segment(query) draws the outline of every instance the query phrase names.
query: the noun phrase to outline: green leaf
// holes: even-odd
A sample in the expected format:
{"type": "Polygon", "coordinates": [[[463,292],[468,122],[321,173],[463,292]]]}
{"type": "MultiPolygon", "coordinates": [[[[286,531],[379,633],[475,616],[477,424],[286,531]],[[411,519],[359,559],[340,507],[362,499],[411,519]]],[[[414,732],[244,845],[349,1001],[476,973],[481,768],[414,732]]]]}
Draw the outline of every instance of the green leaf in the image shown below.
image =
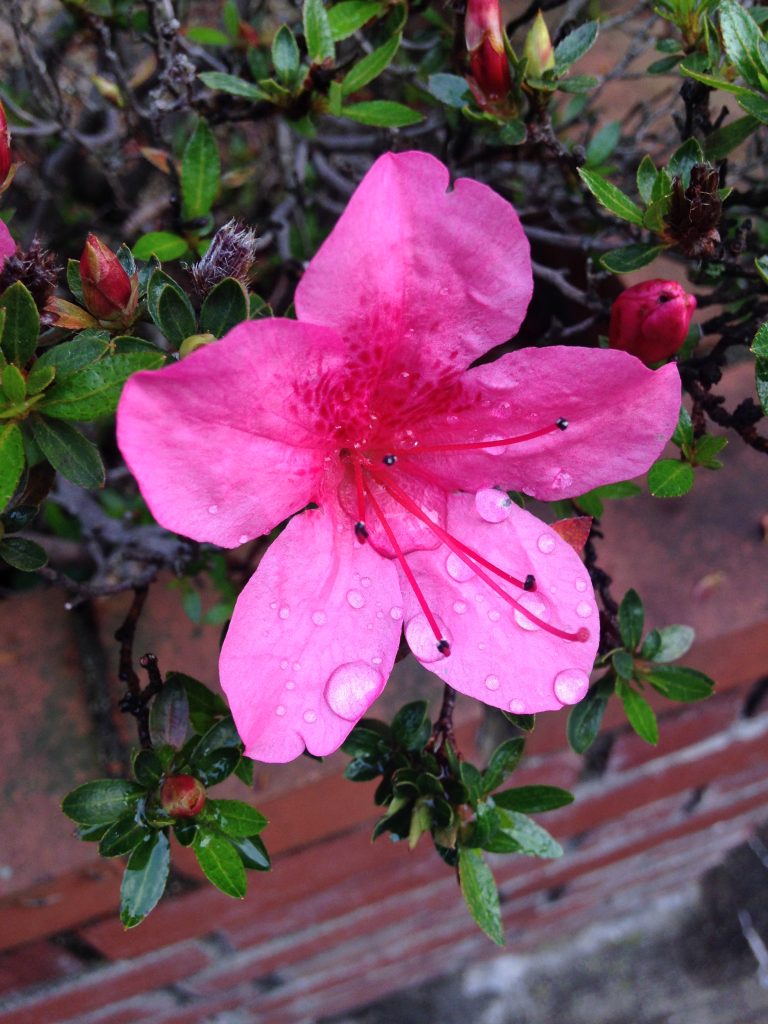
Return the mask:
{"type": "Polygon", "coordinates": [[[598,734],[612,688],[605,678],[592,686],[583,700],[572,708],[568,719],[567,730],[567,736],[570,747],[578,754],[584,754],[594,741],[598,734]]]}
{"type": "Polygon", "coordinates": [[[664,245],[634,243],[602,254],[598,262],[606,269],[613,273],[624,274],[643,267],[650,263],[668,247],[664,245]]]}
{"type": "Polygon", "coordinates": [[[103,486],[105,475],[104,467],[97,447],[89,441],[70,424],[38,415],[33,415],[28,420],[34,441],[53,467],[66,478],[79,486],[88,488],[103,486]]]}
{"type": "Polygon", "coordinates": [[[685,406],[681,405],[677,424],[673,433],[672,440],[678,447],[685,448],[692,445],[694,441],[694,432],[691,417],[685,406]]]}
{"type": "Polygon", "coordinates": [[[247,292],[241,282],[233,278],[226,278],[218,283],[209,293],[203,303],[200,314],[200,330],[220,338],[236,325],[248,319],[249,307],[247,292]]]}
{"type": "Polygon", "coordinates": [[[134,776],[139,784],[149,789],[157,786],[164,771],[164,764],[154,749],[140,749],[134,753],[132,761],[132,768],[134,776]]]}
{"type": "Polygon", "coordinates": [[[331,29],[333,40],[339,42],[349,37],[382,12],[383,6],[379,0],[343,0],[327,10],[327,14],[331,29]]]}
{"type": "Polygon", "coordinates": [[[36,571],[45,565],[48,560],[47,552],[38,544],[25,538],[12,536],[3,538],[0,542],[0,558],[13,567],[21,571],[28,572],[36,571]]]}
{"type": "Polygon", "coordinates": [[[107,779],[88,782],[76,788],[66,795],[62,803],[62,811],[70,818],[81,825],[98,825],[112,822],[126,814],[145,791],[140,786],[130,781],[119,779],[107,779]]]}
{"type": "Polygon", "coordinates": [[[727,446],[729,440],[725,437],[706,434],[696,440],[694,449],[692,462],[696,465],[711,469],[720,469],[724,464],[715,456],[727,446]]]}
{"type": "Polygon", "coordinates": [[[246,838],[230,837],[229,841],[240,857],[246,868],[264,871],[270,869],[271,863],[268,853],[262,840],[257,836],[246,838]]]}
{"type": "Polygon", "coordinates": [[[66,272],[67,284],[70,290],[81,306],[84,302],[81,276],[79,266],[79,261],[74,259],[68,259],[67,263],[66,272]]]}
{"type": "Polygon", "coordinates": [[[620,634],[627,651],[634,652],[639,644],[642,635],[644,622],[644,611],[641,599],[634,589],[630,589],[625,595],[621,602],[618,613],[620,634]]]}
{"type": "Polygon", "coordinates": [[[494,794],[493,799],[496,806],[512,811],[522,812],[527,814],[547,811],[565,806],[573,802],[575,796],[568,791],[555,787],[540,785],[532,785],[510,789],[494,794]]]}
{"type": "Polygon", "coordinates": [[[334,41],[328,14],[321,0],[304,0],[303,11],[303,23],[308,55],[313,64],[320,64],[326,61],[333,61],[335,56],[334,41]]]}
{"type": "Polygon", "coordinates": [[[236,768],[240,760],[241,755],[237,749],[230,747],[223,747],[195,757],[192,772],[200,780],[205,787],[210,787],[218,784],[230,776],[236,768]]]}
{"type": "Polygon", "coordinates": [[[121,887],[120,919],[125,928],[131,928],[139,924],[155,906],[165,890],[170,864],[170,845],[167,836],[161,831],[151,831],[143,842],[134,849],[128,860],[121,887]]]}
{"type": "Polygon", "coordinates": [[[205,810],[214,812],[217,824],[223,832],[235,837],[251,837],[261,832],[267,824],[267,819],[259,812],[248,804],[241,801],[226,799],[208,800],[205,810]]]}
{"type": "Polygon", "coordinates": [[[52,387],[38,405],[38,409],[46,415],[62,420],[90,420],[113,414],[116,409],[124,383],[133,373],[143,369],[156,369],[163,365],[165,358],[163,353],[150,351],[136,351],[129,353],[110,356],[68,375],[52,387]]]}
{"type": "Polygon", "coordinates": [[[14,363],[10,363],[4,367],[0,376],[2,383],[2,390],[7,398],[11,405],[20,405],[24,402],[27,392],[25,378],[20,369],[14,363]]]}
{"type": "Polygon", "coordinates": [[[396,714],[391,724],[392,733],[398,743],[407,749],[416,749],[422,746],[424,733],[427,722],[427,701],[416,701],[401,707],[396,714]]]}
{"type": "Polygon", "coordinates": [[[181,169],[182,215],[185,220],[193,220],[208,215],[219,189],[220,163],[218,148],[214,134],[204,119],[200,118],[182,154],[181,169]]]}
{"type": "Polygon", "coordinates": [[[199,865],[210,882],[224,893],[234,898],[243,898],[246,892],[247,884],[244,864],[237,851],[227,839],[200,826],[193,842],[192,846],[199,865]]]}
{"type": "Polygon", "coordinates": [[[6,312],[2,335],[2,350],[8,360],[22,368],[30,359],[36,349],[40,330],[40,317],[31,293],[21,281],[17,281],[0,294],[0,308],[6,312]]]}
{"type": "Polygon", "coordinates": [[[598,86],[598,79],[590,75],[576,75],[559,81],[557,87],[562,92],[578,94],[583,94],[598,86]]]}
{"type": "Polygon", "coordinates": [[[620,121],[612,121],[604,124],[591,140],[586,149],[585,155],[587,164],[592,167],[598,166],[606,161],[614,151],[620,139],[621,131],[620,121]]]}
{"type": "Polygon", "coordinates": [[[279,80],[289,86],[295,84],[300,68],[300,55],[298,45],[291,29],[286,25],[281,25],[274,38],[271,49],[271,55],[276,74],[279,80]]]}
{"type": "Polygon", "coordinates": [[[147,307],[152,319],[172,344],[177,345],[197,330],[195,314],[189,299],[181,288],[171,277],[161,270],[155,270],[149,280],[147,288],[147,307]]]}
{"type": "Polygon", "coordinates": [[[213,692],[197,680],[182,673],[174,672],[169,672],[166,677],[166,685],[180,683],[184,688],[187,696],[189,719],[196,733],[204,733],[213,725],[215,719],[228,714],[227,705],[219,695],[213,692]]]}
{"type": "Polygon", "coordinates": [[[661,638],[659,629],[652,629],[645,637],[641,648],[640,655],[642,659],[654,659],[661,646],[661,638]]]}
{"type": "Polygon", "coordinates": [[[596,172],[580,167],[578,173],[590,191],[604,207],[622,219],[637,225],[642,225],[643,217],[642,209],[620,190],[596,172]]]}
{"type": "Polygon", "coordinates": [[[509,811],[501,809],[499,815],[503,831],[513,839],[518,845],[520,853],[531,856],[552,859],[561,857],[563,853],[561,845],[544,829],[526,815],[516,811],[509,811]]]}
{"type": "Polygon", "coordinates": [[[461,76],[441,72],[429,75],[427,87],[431,95],[447,106],[457,109],[464,107],[471,99],[471,94],[466,79],[461,76]]]}
{"type": "Polygon", "coordinates": [[[740,105],[747,113],[756,118],[763,123],[768,123],[768,99],[746,90],[738,96],[738,101],[740,105]]]}
{"type": "Polygon", "coordinates": [[[215,72],[202,72],[198,76],[208,88],[255,101],[267,100],[267,96],[264,91],[254,84],[236,76],[227,73],[215,72]]]}
{"type": "Polygon", "coordinates": [[[515,770],[522,756],[525,742],[523,738],[518,737],[506,740],[496,748],[489,759],[489,763],[482,776],[481,794],[486,795],[494,790],[504,782],[505,778],[515,770]]]}
{"type": "Polygon", "coordinates": [[[153,700],[150,707],[149,722],[150,734],[155,745],[165,744],[177,748],[182,746],[186,738],[189,715],[189,708],[186,691],[182,683],[177,679],[173,679],[164,685],[162,689],[153,700]]]}
{"type": "Polygon", "coordinates": [[[597,21],[590,21],[580,26],[566,36],[556,47],[554,51],[557,72],[559,73],[565,70],[587,53],[597,39],[599,26],[597,21]]]}
{"type": "Polygon", "coordinates": [[[418,123],[423,120],[423,115],[400,103],[386,100],[374,100],[348,105],[341,110],[343,116],[362,124],[378,127],[402,127],[418,123]]]}
{"type": "Polygon", "coordinates": [[[768,324],[763,324],[757,332],[750,348],[751,352],[756,356],[755,375],[756,391],[764,412],[768,415],[768,324]]]}
{"type": "Polygon", "coordinates": [[[694,469],[686,462],[669,459],[663,459],[658,461],[653,465],[648,473],[648,484],[651,494],[657,497],[678,497],[684,495],[692,488],[694,481],[694,469]]]}
{"type": "Polygon", "coordinates": [[[760,28],[743,5],[732,0],[721,0],[718,10],[724,47],[728,57],[749,84],[764,90],[767,84],[765,77],[766,70],[761,59],[761,46],[764,42],[760,28]]]}
{"type": "Polygon", "coordinates": [[[63,378],[97,361],[109,350],[109,333],[100,330],[88,329],[79,333],[71,340],[46,349],[37,359],[34,365],[35,369],[42,366],[55,368],[57,381],[61,382],[63,378]]]}
{"type": "Polygon", "coordinates": [[[657,170],[650,156],[646,154],[643,158],[638,167],[636,177],[638,191],[641,197],[646,204],[651,202],[653,187],[657,177],[657,170]]]}
{"type": "Polygon", "coordinates": [[[740,145],[756,131],[760,123],[757,118],[750,116],[744,116],[713,131],[704,141],[704,156],[708,161],[715,162],[722,160],[734,149],[740,145]]]}
{"type": "Polygon", "coordinates": [[[133,248],[133,254],[136,259],[148,260],[154,255],[161,261],[172,261],[187,253],[188,245],[185,239],[174,233],[163,231],[156,231],[144,234],[137,241],[133,248]]]}
{"type": "Polygon", "coordinates": [[[100,855],[107,858],[126,855],[142,842],[149,842],[149,830],[147,826],[136,821],[133,816],[126,816],[115,821],[107,830],[100,841],[99,850],[100,855]]]}
{"type": "Polygon", "coordinates": [[[492,873],[482,854],[477,850],[461,847],[459,851],[458,868],[462,894],[473,918],[485,934],[495,943],[500,946],[504,946],[504,938],[498,892],[492,873]]]}
{"type": "Polygon", "coordinates": [[[696,165],[705,162],[701,146],[696,138],[690,137],[672,155],[668,162],[667,171],[672,178],[679,177],[686,188],[690,184],[691,169],[696,165]]]}
{"type": "Polygon", "coordinates": [[[649,75],[658,75],[666,73],[672,70],[683,58],[683,54],[680,53],[664,57],[650,64],[646,70],[649,75]]]}
{"type": "Polygon", "coordinates": [[[186,38],[198,44],[212,46],[229,46],[231,42],[227,34],[220,30],[213,27],[205,26],[190,26],[185,28],[185,34],[186,38]]]}
{"type": "Polygon", "coordinates": [[[55,366],[40,365],[38,360],[33,366],[27,376],[26,385],[26,390],[29,395],[35,395],[40,393],[48,388],[55,378],[56,374],[55,366]]]}
{"type": "Polygon", "coordinates": [[[228,712],[225,717],[216,723],[203,735],[195,746],[191,756],[191,763],[195,763],[197,759],[206,756],[211,753],[217,753],[223,748],[230,748],[239,754],[242,748],[242,744],[231,716],[228,712]]]}
{"type": "Polygon", "coordinates": [[[657,745],[659,737],[658,725],[654,711],[645,699],[627,684],[620,680],[617,684],[616,691],[622,702],[628,721],[637,735],[646,742],[652,745],[657,745]]]}
{"type": "Polygon", "coordinates": [[[466,761],[462,761],[460,767],[460,778],[468,793],[468,801],[472,806],[476,805],[482,794],[484,789],[483,780],[483,776],[474,765],[466,761]]]}
{"type": "Polygon", "coordinates": [[[362,88],[381,74],[391,62],[397,52],[402,37],[399,32],[394,35],[381,46],[369,53],[353,66],[343,79],[341,88],[342,96],[346,97],[362,88]]]}
{"type": "Polygon", "coordinates": [[[663,665],[654,666],[640,669],[638,673],[643,680],[648,682],[659,692],[669,699],[682,702],[694,702],[711,697],[715,683],[703,673],[683,666],[663,665]]]}
{"type": "Polygon", "coordinates": [[[618,677],[628,680],[632,678],[634,673],[634,657],[625,651],[617,651],[612,654],[611,661],[614,669],[618,677]]]}
{"type": "Polygon", "coordinates": [[[21,477],[25,464],[25,457],[21,430],[15,422],[0,424],[0,511],[4,510],[13,495],[21,477]]]}

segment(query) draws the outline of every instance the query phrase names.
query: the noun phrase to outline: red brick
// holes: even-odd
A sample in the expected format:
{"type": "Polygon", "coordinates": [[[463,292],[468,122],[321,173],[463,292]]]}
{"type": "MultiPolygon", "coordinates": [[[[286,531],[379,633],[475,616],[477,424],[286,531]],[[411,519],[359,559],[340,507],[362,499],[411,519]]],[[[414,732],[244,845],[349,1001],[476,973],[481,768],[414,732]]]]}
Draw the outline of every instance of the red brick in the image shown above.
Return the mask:
{"type": "Polygon", "coordinates": [[[43,941],[39,941],[0,954],[0,994],[6,993],[78,973],[83,967],[82,962],[62,947],[43,941]]]}

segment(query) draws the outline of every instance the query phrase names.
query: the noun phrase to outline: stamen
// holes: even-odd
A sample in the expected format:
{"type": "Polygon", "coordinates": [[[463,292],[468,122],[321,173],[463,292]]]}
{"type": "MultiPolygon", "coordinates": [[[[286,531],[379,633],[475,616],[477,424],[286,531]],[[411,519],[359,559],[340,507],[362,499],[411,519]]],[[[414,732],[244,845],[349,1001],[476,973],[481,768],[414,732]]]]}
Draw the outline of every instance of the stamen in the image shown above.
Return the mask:
{"type": "Polygon", "coordinates": [[[379,504],[374,497],[370,488],[366,487],[365,489],[374,511],[379,519],[391,545],[430,627],[436,638],[438,651],[447,657],[451,654],[449,641],[442,637],[436,620],[427,603],[423,593],[420,588],[390,525],[385,516],[379,504]]]}
{"type": "Polygon", "coordinates": [[[360,543],[364,543],[368,536],[368,532],[365,523],[365,498],[362,466],[359,458],[354,459],[354,470],[357,495],[358,515],[358,520],[355,524],[354,528],[356,536],[360,543]]]}
{"type": "MultiPolygon", "coordinates": [[[[444,452],[468,450],[480,450],[495,447],[500,447],[518,443],[526,442],[559,430],[564,430],[568,425],[568,421],[560,418],[554,423],[549,425],[519,436],[500,439],[485,440],[476,442],[461,442],[445,444],[420,444],[412,449],[404,450],[403,454],[412,454],[435,452],[444,452]]],[[[392,456],[386,456],[383,461],[389,465],[386,460],[392,456]]]]}
{"type": "Polygon", "coordinates": [[[383,456],[382,462],[386,465],[390,466],[394,465],[397,461],[397,457],[393,454],[387,454],[383,456]]]}
{"type": "Polygon", "coordinates": [[[524,582],[523,589],[529,592],[536,590],[536,582],[534,574],[528,574],[524,582]]]}
{"type": "Polygon", "coordinates": [[[366,541],[369,535],[365,522],[359,521],[354,524],[354,531],[358,539],[362,543],[366,541]]]}

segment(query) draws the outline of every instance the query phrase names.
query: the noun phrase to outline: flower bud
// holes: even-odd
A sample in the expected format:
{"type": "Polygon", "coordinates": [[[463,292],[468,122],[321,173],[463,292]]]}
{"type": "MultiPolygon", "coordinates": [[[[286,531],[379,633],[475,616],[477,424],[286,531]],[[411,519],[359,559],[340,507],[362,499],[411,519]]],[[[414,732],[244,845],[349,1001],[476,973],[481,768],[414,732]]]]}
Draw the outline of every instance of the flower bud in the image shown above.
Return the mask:
{"type": "Polygon", "coordinates": [[[216,232],[206,253],[191,269],[192,278],[199,294],[204,297],[217,284],[226,278],[236,278],[247,288],[250,281],[252,268],[256,257],[256,233],[232,218],[216,232]]]}
{"type": "Polygon", "coordinates": [[[627,351],[649,364],[669,358],[679,350],[686,338],[697,300],[674,281],[654,279],[627,288],[614,302],[611,312],[609,331],[609,344],[611,348],[627,351]]]}
{"type": "Polygon", "coordinates": [[[551,69],[555,66],[554,49],[547,26],[541,11],[539,11],[525,39],[523,55],[527,58],[527,73],[536,78],[541,78],[546,71],[551,69]]]}
{"type": "Polygon", "coordinates": [[[179,349],[179,357],[183,358],[200,348],[217,340],[213,334],[209,333],[202,333],[189,336],[183,340],[179,349]]]}
{"type": "Polygon", "coordinates": [[[6,113],[2,103],[0,101],[0,193],[5,190],[11,182],[15,170],[15,166],[12,161],[10,142],[10,132],[8,126],[6,113]]]}
{"type": "Polygon", "coordinates": [[[89,312],[99,320],[124,326],[132,322],[136,310],[138,295],[138,275],[128,276],[117,256],[92,233],[87,238],[79,264],[84,302],[89,312]]]}
{"type": "Polygon", "coordinates": [[[499,0],[468,0],[465,21],[465,39],[468,52],[471,73],[483,93],[489,98],[494,99],[506,96],[511,87],[511,80],[508,61],[505,50],[503,30],[499,0]]]}
{"type": "Polygon", "coordinates": [[[206,800],[205,789],[199,781],[190,775],[176,775],[166,778],[161,788],[160,797],[163,809],[171,816],[177,818],[190,818],[196,816],[202,809],[206,800]]]}

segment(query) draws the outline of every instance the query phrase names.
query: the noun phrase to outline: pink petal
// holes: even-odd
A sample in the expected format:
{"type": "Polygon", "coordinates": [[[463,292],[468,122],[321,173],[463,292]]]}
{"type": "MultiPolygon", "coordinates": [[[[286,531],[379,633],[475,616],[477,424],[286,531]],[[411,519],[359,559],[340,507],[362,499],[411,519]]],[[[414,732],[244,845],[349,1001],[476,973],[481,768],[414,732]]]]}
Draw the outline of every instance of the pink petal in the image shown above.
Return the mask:
{"type": "Polygon", "coordinates": [[[165,527],[197,540],[232,547],[265,533],[317,496],[324,464],[316,412],[310,407],[314,396],[303,393],[305,379],[315,382],[334,375],[343,363],[342,341],[333,332],[291,321],[270,319],[239,325],[223,339],[162,370],[138,372],[126,383],[118,411],[118,443],[155,518],[165,527]]]}
{"type": "Polygon", "coordinates": [[[405,610],[405,634],[412,651],[423,664],[451,686],[490,705],[521,714],[556,709],[581,699],[585,695],[599,639],[599,618],[588,573],[573,549],[549,527],[511,502],[506,508],[506,519],[491,524],[479,515],[475,498],[464,493],[449,498],[448,531],[502,569],[522,578],[530,572],[536,577],[537,590],[529,594],[495,578],[512,597],[551,625],[574,634],[584,627],[590,632],[587,641],[565,640],[545,632],[495,593],[477,574],[459,567],[455,557],[444,546],[434,552],[418,551],[407,558],[430,607],[452,648],[449,658],[441,655],[414,594],[402,579],[405,610]]]}
{"type": "Polygon", "coordinates": [[[4,222],[0,220],[0,267],[4,263],[7,258],[15,253],[17,246],[7,227],[4,222]]]}
{"type": "Polygon", "coordinates": [[[501,357],[498,361],[471,369],[464,377],[463,399],[456,398],[458,414],[435,431],[426,423],[418,433],[422,445],[513,438],[554,424],[561,417],[569,422],[566,431],[556,429],[536,439],[503,446],[408,457],[410,462],[442,480],[450,488],[472,490],[495,485],[517,490],[546,501],[578,495],[597,486],[631,478],[645,472],[661,453],[677,422],[681,397],[679,374],[673,363],[653,372],[626,352],[556,346],[542,349],[527,348],[501,357]]]}
{"type": "Polygon", "coordinates": [[[370,546],[357,542],[346,521],[339,532],[339,519],[323,510],[311,510],[293,519],[271,547],[238,600],[220,657],[220,677],[248,756],[267,762],[286,762],[307,749],[318,757],[336,750],[382,690],[393,665],[401,630],[402,602],[395,564],[377,555],[370,546]]]}
{"type": "Polygon", "coordinates": [[[433,374],[449,366],[463,368],[487,350],[515,335],[523,319],[532,291],[529,245],[513,207],[488,187],[471,179],[458,179],[449,192],[449,171],[437,159],[421,151],[380,156],[358,187],[337,224],[308,267],[295,294],[299,320],[327,325],[339,331],[356,351],[366,353],[377,362],[412,370],[420,365],[433,374]]]}

